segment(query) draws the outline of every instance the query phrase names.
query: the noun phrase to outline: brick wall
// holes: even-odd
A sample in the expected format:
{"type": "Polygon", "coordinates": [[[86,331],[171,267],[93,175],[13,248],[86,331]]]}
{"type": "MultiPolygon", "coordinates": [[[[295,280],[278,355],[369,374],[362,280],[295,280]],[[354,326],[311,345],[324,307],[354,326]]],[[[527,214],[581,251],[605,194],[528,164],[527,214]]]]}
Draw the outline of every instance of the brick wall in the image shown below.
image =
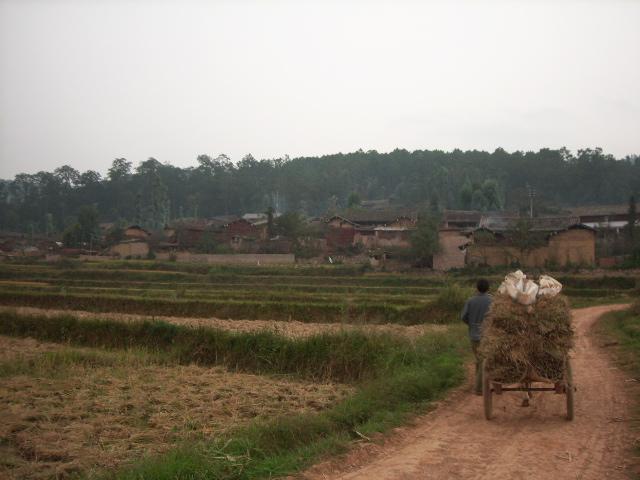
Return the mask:
{"type": "Polygon", "coordinates": [[[456,230],[441,230],[439,233],[440,252],[433,256],[433,266],[434,270],[446,271],[455,268],[464,268],[466,253],[459,247],[466,245],[470,240],[460,232],[456,230]]]}
{"type": "Polygon", "coordinates": [[[543,267],[551,262],[564,267],[569,264],[595,265],[595,234],[592,230],[574,229],[561,232],[550,237],[547,245],[528,252],[523,253],[514,247],[499,245],[485,245],[471,244],[467,250],[467,264],[478,265],[501,266],[516,263],[528,267],[543,267]]]}
{"type": "Polygon", "coordinates": [[[121,243],[114,246],[110,248],[110,255],[117,255],[122,258],[131,257],[146,257],[149,252],[149,245],[145,242],[131,242],[127,243],[121,243]]]}
{"type": "MultiPolygon", "coordinates": [[[[283,265],[296,263],[294,254],[195,254],[188,252],[178,252],[174,254],[176,261],[183,262],[189,262],[216,265],[283,265]]],[[[171,254],[165,253],[160,253],[156,255],[158,260],[170,260],[171,254]]]]}

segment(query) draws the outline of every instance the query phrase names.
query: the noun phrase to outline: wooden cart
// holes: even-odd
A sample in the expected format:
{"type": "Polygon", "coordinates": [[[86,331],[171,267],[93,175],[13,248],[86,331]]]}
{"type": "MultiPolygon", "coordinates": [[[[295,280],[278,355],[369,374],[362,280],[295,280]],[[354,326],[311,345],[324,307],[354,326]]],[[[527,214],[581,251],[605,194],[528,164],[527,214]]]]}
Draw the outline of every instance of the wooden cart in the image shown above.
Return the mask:
{"type": "Polygon", "coordinates": [[[571,364],[569,358],[565,357],[564,364],[563,379],[557,383],[532,374],[527,376],[520,384],[504,384],[491,378],[486,369],[486,359],[482,364],[483,385],[484,412],[486,420],[491,420],[492,416],[492,412],[493,394],[500,395],[504,392],[513,391],[518,391],[527,392],[527,397],[530,398],[533,392],[553,392],[556,394],[564,394],[566,397],[566,418],[570,421],[574,419],[574,399],[575,387],[573,383],[571,364]],[[548,385],[534,387],[532,383],[542,383],[548,385]]]}

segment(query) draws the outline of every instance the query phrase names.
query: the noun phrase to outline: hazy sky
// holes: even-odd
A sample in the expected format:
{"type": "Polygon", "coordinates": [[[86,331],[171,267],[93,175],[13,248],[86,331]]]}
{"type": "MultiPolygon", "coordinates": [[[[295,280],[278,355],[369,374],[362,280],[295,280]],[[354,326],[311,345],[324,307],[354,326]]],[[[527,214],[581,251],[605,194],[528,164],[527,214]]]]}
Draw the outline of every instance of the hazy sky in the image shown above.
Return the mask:
{"type": "Polygon", "coordinates": [[[0,0],[0,177],[7,178],[19,172],[49,171],[62,164],[105,172],[114,157],[125,157],[135,164],[151,156],[181,166],[193,165],[199,153],[229,154],[235,162],[248,152],[258,158],[325,154],[363,149],[487,149],[526,150],[566,146],[571,149],[600,146],[617,156],[640,153],[640,1],[517,1],[493,2],[361,1],[214,1],[90,0],[66,1],[0,0]]]}

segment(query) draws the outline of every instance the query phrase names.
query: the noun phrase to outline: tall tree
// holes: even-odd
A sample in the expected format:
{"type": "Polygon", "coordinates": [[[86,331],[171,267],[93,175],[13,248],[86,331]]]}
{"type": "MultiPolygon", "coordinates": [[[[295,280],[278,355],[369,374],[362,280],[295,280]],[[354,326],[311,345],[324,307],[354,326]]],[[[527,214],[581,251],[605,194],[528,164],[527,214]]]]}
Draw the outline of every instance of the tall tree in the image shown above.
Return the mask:
{"type": "Polygon", "coordinates": [[[535,249],[545,244],[544,234],[532,230],[532,220],[527,216],[521,216],[513,225],[507,233],[509,243],[518,249],[520,254],[519,262],[524,264],[525,256],[535,249]]]}
{"type": "Polygon", "coordinates": [[[632,245],[635,239],[635,227],[637,220],[637,207],[635,197],[633,194],[629,199],[628,215],[627,224],[627,235],[629,240],[632,245]]]}
{"type": "Polygon", "coordinates": [[[630,195],[640,190],[640,161],[636,155],[618,160],[597,148],[580,150],[575,155],[565,149],[510,153],[498,148],[493,153],[478,151],[396,150],[386,153],[360,151],[315,157],[260,159],[247,155],[236,165],[225,155],[199,155],[196,165],[184,168],[147,160],[134,173],[130,160],[115,158],[104,179],[92,170],[80,174],[68,164],[52,172],[20,174],[5,183],[4,192],[0,198],[0,226],[4,229],[35,233],[48,231],[45,215],[51,214],[56,233],[73,223],[82,205],[95,204],[104,221],[131,222],[136,216],[136,195],[140,194],[140,219],[157,226],[178,212],[201,217],[263,211],[271,204],[279,212],[297,210],[314,217],[332,213],[349,204],[349,193],[358,192],[368,198],[387,199],[400,206],[428,205],[436,194],[440,208],[459,209],[517,209],[529,207],[525,184],[536,185],[537,200],[543,199],[551,207],[627,202],[630,195]]]}
{"type": "Polygon", "coordinates": [[[80,177],[79,172],[75,169],[68,165],[65,165],[54,170],[54,175],[61,180],[64,185],[68,188],[70,188],[78,184],[80,177]]]}
{"type": "Polygon", "coordinates": [[[267,234],[269,238],[270,238],[274,237],[275,233],[274,215],[274,211],[273,207],[269,206],[266,212],[267,218],[267,234]]]}
{"type": "Polygon", "coordinates": [[[361,203],[361,199],[357,192],[354,192],[350,193],[348,198],[347,201],[347,206],[351,208],[359,206],[361,203]]]}
{"type": "Polygon", "coordinates": [[[124,158],[117,158],[112,162],[112,166],[108,170],[108,176],[109,180],[113,182],[120,181],[125,179],[131,175],[132,163],[124,158]]]}
{"type": "Polygon", "coordinates": [[[412,252],[416,259],[417,266],[432,266],[433,259],[433,255],[437,253],[440,249],[438,233],[439,220],[438,216],[431,211],[424,211],[419,215],[415,231],[413,231],[410,239],[412,252]]]}

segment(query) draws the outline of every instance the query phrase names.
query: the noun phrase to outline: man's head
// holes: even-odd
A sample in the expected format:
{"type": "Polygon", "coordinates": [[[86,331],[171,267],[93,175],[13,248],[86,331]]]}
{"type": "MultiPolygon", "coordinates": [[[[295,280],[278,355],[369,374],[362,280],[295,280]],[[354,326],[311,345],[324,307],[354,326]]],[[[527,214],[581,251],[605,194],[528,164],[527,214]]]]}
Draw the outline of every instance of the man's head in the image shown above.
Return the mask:
{"type": "Polygon", "coordinates": [[[482,293],[486,293],[489,289],[489,283],[485,278],[477,280],[477,285],[476,285],[478,292],[482,293]]]}

